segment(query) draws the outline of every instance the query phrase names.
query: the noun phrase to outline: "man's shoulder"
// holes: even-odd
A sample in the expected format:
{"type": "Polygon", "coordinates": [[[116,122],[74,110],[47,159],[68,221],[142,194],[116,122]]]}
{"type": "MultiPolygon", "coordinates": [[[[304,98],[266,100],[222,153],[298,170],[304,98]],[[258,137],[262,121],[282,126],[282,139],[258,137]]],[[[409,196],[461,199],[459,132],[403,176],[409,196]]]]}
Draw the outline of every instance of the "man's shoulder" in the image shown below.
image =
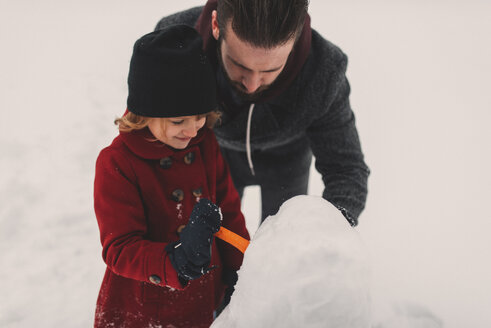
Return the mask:
{"type": "Polygon", "coordinates": [[[172,14],[168,16],[163,17],[156,25],[155,30],[159,30],[171,25],[180,24],[188,25],[194,27],[203,9],[203,6],[198,6],[189,9],[172,14]]]}
{"type": "Polygon", "coordinates": [[[309,57],[310,61],[314,62],[316,67],[316,71],[323,71],[318,69],[320,67],[324,67],[330,71],[334,70],[338,70],[344,72],[346,69],[348,58],[347,56],[338,46],[326,39],[319,33],[316,30],[312,29],[312,34],[311,53],[309,57]]]}
{"type": "Polygon", "coordinates": [[[298,77],[283,96],[282,104],[296,103],[306,109],[302,111],[295,110],[293,115],[310,117],[309,122],[330,110],[329,104],[333,103],[334,99],[339,93],[339,88],[345,85],[347,62],[347,57],[343,51],[333,43],[327,40],[312,28],[312,38],[310,52],[308,57],[298,77]]]}

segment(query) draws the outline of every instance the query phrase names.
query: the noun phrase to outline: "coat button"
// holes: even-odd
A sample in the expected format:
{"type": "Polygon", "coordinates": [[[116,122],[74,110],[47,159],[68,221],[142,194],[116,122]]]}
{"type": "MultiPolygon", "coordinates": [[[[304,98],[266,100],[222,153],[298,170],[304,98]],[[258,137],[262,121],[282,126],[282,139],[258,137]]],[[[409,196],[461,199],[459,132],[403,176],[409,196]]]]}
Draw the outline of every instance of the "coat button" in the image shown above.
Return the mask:
{"type": "Polygon", "coordinates": [[[180,225],[177,229],[177,233],[180,234],[185,227],[185,225],[180,225]]]}
{"type": "Polygon", "coordinates": [[[194,162],[195,156],[194,152],[191,152],[187,153],[184,157],[184,162],[187,164],[192,164],[194,162]]]}
{"type": "Polygon", "coordinates": [[[184,196],[184,194],[182,190],[181,189],[177,189],[172,192],[172,199],[176,202],[181,202],[183,200],[184,196]]]}
{"type": "Polygon", "coordinates": [[[196,197],[201,197],[202,195],[202,188],[198,188],[194,190],[193,189],[192,194],[196,197]]]}
{"type": "Polygon", "coordinates": [[[169,169],[172,165],[172,159],[170,157],[167,157],[160,159],[160,166],[164,169],[169,169]]]}
{"type": "Polygon", "coordinates": [[[157,285],[161,283],[161,278],[159,276],[155,275],[152,275],[149,277],[149,281],[152,283],[157,285]]]}

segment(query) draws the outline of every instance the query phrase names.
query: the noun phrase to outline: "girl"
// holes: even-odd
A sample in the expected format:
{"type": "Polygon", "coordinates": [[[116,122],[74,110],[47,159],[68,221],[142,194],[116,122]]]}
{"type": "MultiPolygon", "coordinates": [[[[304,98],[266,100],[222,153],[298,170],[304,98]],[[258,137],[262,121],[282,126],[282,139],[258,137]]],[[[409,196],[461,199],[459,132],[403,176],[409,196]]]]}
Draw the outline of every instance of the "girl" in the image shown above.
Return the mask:
{"type": "Polygon", "coordinates": [[[109,146],[101,151],[96,164],[94,200],[103,249],[103,258],[107,266],[97,302],[95,327],[207,327],[213,322],[213,313],[223,297],[226,286],[222,281],[237,272],[244,256],[237,249],[213,237],[221,225],[249,240],[237,194],[213,133],[210,128],[217,119],[214,74],[210,64],[202,51],[202,40],[196,31],[189,26],[179,25],[142,36],[135,44],[129,70],[127,111],[123,117],[116,120],[120,133],[109,146]]]}

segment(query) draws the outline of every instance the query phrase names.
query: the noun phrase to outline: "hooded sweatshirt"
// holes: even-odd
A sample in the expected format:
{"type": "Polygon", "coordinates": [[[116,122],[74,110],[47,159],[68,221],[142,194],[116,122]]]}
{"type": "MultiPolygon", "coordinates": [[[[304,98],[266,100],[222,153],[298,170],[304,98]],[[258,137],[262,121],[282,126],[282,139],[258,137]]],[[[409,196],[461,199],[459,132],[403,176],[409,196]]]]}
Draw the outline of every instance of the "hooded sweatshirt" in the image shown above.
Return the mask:
{"type": "Polygon", "coordinates": [[[325,39],[310,26],[310,16],[306,18],[302,34],[293,49],[282,72],[266,94],[255,103],[251,104],[236,97],[219,64],[217,56],[217,42],[212,35],[211,24],[211,12],[216,9],[217,0],[209,0],[205,6],[192,8],[161,19],[157,25],[156,30],[174,24],[186,24],[195,27],[203,37],[205,50],[217,72],[219,105],[222,115],[221,125],[214,128],[219,145],[227,150],[246,152],[251,170],[262,171],[262,176],[267,177],[269,171],[284,171],[285,178],[290,174],[296,174],[295,168],[306,167],[296,159],[308,158],[307,154],[312,152],[316,160],[315,166],[321,175],[325,186],[323,197],[339,208],[352,225],[356,225],[358,217],[365,206],[369,169],[365,163],[355,123],[355,118],[349,102],[350,86],[346,77],[347,57],[338,47],[325,39]],[[274,163],[262,154],[281,154],[282,160],[274,163]]]}

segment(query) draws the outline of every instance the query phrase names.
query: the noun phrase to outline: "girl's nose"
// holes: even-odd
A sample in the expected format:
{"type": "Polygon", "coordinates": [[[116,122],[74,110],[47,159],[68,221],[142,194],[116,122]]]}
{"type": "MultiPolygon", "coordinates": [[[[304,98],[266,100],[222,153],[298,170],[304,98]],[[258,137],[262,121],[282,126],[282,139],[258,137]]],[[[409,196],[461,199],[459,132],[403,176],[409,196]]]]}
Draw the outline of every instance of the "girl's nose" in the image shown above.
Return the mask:
{"type": "Polygon", "coordinates": [[[183,134],[187,137],[191,137],[191,138],[196,136],[197,134],[198,128],[193,124],[183,130],[183,134]]]}

